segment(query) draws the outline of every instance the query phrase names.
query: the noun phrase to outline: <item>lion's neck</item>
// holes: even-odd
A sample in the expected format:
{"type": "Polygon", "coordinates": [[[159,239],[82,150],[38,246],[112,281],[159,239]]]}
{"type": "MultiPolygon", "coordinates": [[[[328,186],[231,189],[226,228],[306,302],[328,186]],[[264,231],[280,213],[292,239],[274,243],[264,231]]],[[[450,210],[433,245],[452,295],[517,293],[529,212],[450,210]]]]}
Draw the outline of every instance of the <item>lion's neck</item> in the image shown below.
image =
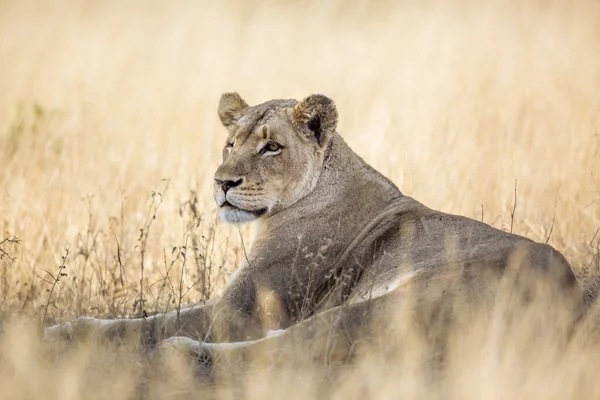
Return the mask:
{"type": "MultiPolygon", "coordinates": [[[[344,259],[355,260],[354,249],[364,229],[378,229],[373,224],[390,205],[403,196],[393,184],[370,167],[351,150],[337,134],[333,139],[326,155],[321,175],[315,188],[309,195],[287,208],[259,223],[263,225],[257,234],[249,254],[248,264],[257,283],[283,291],[280,296],[295,292],[297,299],[303,299],[301,304],[286,304],[291,318],[295,318],[312,309],[305,310],[303,305],[310,304],[316,305],[324,301],[332,281],[332,275],[337,273],[338,264],[344,259]]],[[[363,240],[357,245],[363,248],[371,245],[363,240]]]]}
{"type": "Polygon", "coordinates": [[[282,246],[295,249],[300,246],[310,252],[331,241],[328,251],[328,258],[336,258],[338,252],[343,252],[357,233],[357,229],[365,226],[393,201],[403,196],[395,185],[372,168],[350,149],[340,136],[335,134],[326,152],[321,174],[314,190],[308,195],[291,206],[263,221],[259,222],[255,243],[260,245],[257,251],[262,257],[276,242],[278,249],[282,246]]]}
{"type": "MultiPolygon", "coordinates": [[[[387,178],[381,174],[368,164],[350,148],[338,134],[335,134],[326,153],[321,176],[316,189],[320,186],[327,189],[332,188],[339,189],[344,196],[349,188],[355,188],[357,184],[365,187],[369,187],[375,190],[374,196],[381,195],[392,197],[402,196],[400,190],[387,178]]],[[[359,201],[363,203],[366,199],[363,196],[359,201]]],[[[318,196],[319,192],[313,193],[318,196]]],[[[389,203],[384,200],[383,204],[389,203]]],[[[378,201],[373,198],[372,201],[378,201]]]]}

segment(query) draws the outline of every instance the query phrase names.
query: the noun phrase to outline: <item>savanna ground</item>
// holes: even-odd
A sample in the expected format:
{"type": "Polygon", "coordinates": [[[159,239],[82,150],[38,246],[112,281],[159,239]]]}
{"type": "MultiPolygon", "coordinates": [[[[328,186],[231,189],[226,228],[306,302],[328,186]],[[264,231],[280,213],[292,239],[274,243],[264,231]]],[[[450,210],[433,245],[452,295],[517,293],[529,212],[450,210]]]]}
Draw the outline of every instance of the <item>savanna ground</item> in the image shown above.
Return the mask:
{"type": "MultiPolygon", "coordinates": [[[[167,360],[149,381],[138,357],[129,347],[114,349],[93,342],[77,344],[58,355],[41,342],[39,326],[86,315],[120,317],[166,310],[218,296],[229,274],[235,270],[251,240],[251,230],[219,225],[212,198],[212,178],[226,134],[215,113],[220,93],[235,90],[253,104],[273,98],[300,98],[319,91],[335,99],[340,115],[339,132],[364,159],[395,182],[404,193],[442,211],[465,215],[554,246],[565,255],[585,285],[599,272],[600,231],[600,4],[592,1],[281,1],[173,1],[0,1],[0,312],[4,321],[0,338],[0,398],[132,398],[144,381],[144,394],[151,398],[185,398],[206,393],[178,357],[167,360]]],[[[318,394],[334,398],[495,398],[594,398],[600,394],[598,345],[584,344],[559,352],[551,329],[541,329],[539,336],[524,335],[532,320],[501,329],[474,317],[470,328],[453,338],[449,373],[432,385],[420,371],[426,341],[411,334],[400,317],[404,346],[394,357],[365,357],[337,375],[325,394],[321,393],[324,369],[258,369],[243,387],[224,384],[216,389],[216,396],[227,398],[235,391],[251,398],[312,398],[318,394]]]]}

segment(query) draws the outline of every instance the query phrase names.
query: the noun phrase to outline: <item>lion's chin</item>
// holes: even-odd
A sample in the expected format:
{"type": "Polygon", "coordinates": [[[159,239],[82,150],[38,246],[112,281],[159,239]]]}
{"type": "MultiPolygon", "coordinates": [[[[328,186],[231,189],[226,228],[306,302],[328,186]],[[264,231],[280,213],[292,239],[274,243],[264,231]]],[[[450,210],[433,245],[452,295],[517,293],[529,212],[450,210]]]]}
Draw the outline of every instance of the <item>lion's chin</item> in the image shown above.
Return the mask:
{"type": "Polygon", "coordinates": [[[251,211],[243,210],[239,208],[227,204],[220,207],[219,217],[221,221],[229,223],[238,224],[253,221],[259,218],[264,215],[267,211],[267,209],[263,209],[251,211]]]}

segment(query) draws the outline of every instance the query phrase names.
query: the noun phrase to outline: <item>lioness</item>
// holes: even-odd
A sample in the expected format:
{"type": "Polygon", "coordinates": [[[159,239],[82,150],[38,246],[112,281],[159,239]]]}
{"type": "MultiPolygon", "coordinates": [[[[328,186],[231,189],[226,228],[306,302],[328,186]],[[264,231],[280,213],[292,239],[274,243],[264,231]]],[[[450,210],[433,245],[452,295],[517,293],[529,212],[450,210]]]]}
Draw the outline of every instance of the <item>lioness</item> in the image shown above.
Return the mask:
{"type": "Polygon", "coordinates": [[[336,131],[338,113],[332,100],[318,93],[301,100],[273,100],[251,107],[236,93],[224,93],[218,107],[218,115],[227,132],[221,163],[214,176],[214,196],[222,220],[233,224],[251,222],[257,225],[256,238],[243,264],[228,283],[221,298],[211,303],[141,319],[121,320],[83,319],[47,329],[47,334],[73,335],[91,329],[112,337],[140,336],[143,342],[179,345],[218,353],[269,345],[279,346],[294,337],[312,340],[317,353],[348,355],[352,345],[375,314],[404,299],[442,299],[441,294],[480,300],[492,295],[509,271],[514,284],[523,289],[525,298],[549,293],[549,301],[568,304],[576,320],[581,306],[582,294],[571,268],[563,256],[551,247],[492,227],[472,219],[435,211],[406,196],[389,180],[373,169],[352,151],[336,131]],[[328,334],[319,343],[318,328],[326,325],[328,334]]]}

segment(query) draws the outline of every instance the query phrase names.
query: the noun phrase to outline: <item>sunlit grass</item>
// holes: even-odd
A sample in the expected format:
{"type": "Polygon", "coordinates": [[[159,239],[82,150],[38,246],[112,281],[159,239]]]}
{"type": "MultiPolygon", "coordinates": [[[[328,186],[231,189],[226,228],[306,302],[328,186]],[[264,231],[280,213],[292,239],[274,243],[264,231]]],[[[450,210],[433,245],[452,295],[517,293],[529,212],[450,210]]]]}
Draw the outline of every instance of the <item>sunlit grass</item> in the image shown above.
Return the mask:
{"type": "MultiPolygon", "coordinates": [[[[565,2],[517,1],[294,2],[22,1],[0,0],[0,310],[6,331],[0,341],[0,398],[130,397],[143,380],[132,350],[87,346],[60,356],[39,344],[34,327],[5,322],[17,314],[48,323],[86,315],[117,317],[164,310],[216,296],[245,254],[237,230],[217,223],[210,186],[226,133],[215,114],[220,93],[235,90],[251,103],[321,92],[335,99],[340,116],[339,131],[358,154],[400,186],[401,191],[433,208],[468,216],[509,231],[514,204],[513,232],[549,243],[564,254],[585,283],[600,270],[600,5],[586,1],[565,2]]],[[[438,386],[431,386],[415,367],[421,360],[413,352],[388,360],[368,357],[340,377],[332,397],[391,397],[400,392],[410,396],[497,397],[594,397],[593,373],[600,364],[595,347],[583,347],[558,355],[552,349],[553,335],[530,343],[533,352],[523,359],[510,352],[491,360],[485,324],[475,320],[473,333],[457,339],[456,349],[470,348],[438,386]],[[356,374],[370,378],[357,384],[356,374]]],[[[250,386],[256,398],[309,398],[323,387],[307,368],[304,375],[285,369],[271,373],[258,373],[250,386]]],[[[192,380],[182,361],[174,357],[152,395],[182,397],[204,386],[192,380]]],[[[247,227],[241,232],[248,246],[252,233],[247,227]]],[[[516,330],[499,341],[518,340],[516,330]]]]}

